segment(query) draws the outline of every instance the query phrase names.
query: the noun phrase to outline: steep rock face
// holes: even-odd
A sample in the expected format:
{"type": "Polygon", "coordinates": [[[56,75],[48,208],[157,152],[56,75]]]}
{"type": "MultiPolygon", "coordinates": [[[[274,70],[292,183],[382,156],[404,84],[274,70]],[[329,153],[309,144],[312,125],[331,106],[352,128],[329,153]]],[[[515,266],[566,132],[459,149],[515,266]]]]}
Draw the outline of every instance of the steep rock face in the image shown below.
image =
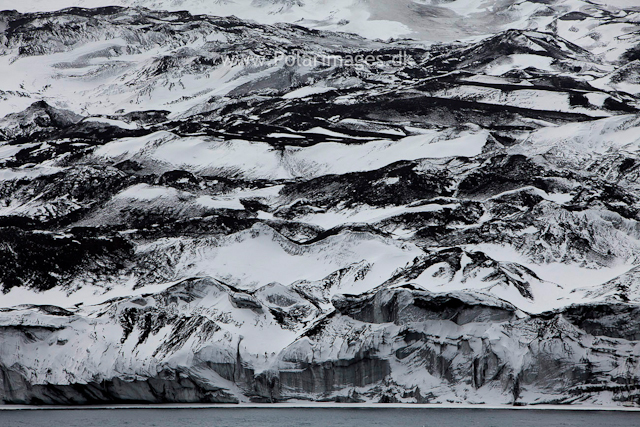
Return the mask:
{"type": "Polygon", "coordinates": [[[616,323],[623,320],[637,325],[636,306],[576,306],[531,317],[502,301],[471,294],[434,294],[411,287],[383,288],[366,297],[338,296],[333,300],[336,309],[297,334],[288,335],[293,341],[277,353],[259,353],[263,348],[254,341],[267,333],[272,341],[285,336],[276,332],[278,317],[265,309],[266,300],[238,292],[207,278],[184,282],[156,295],[105,303],[86,320],[72,313],[31,306],[4,312],[4,318],[21,318],[20,325],[3,325],[3,356],[2,394],[6,403],[16,403],[179,402],[279,401],[294,398],[341,401],[455,402],[538,403],[600,402],[604,393],[614,402],[638,402],[637,331],[620,329],[616,323]],[[236,337],[228,334],[246,318],[259,329],[257,335],[236,337]],[[56,378],[56,365],[68,358],[67,347],[83,359],[65,364],[65,378],[56,378]],[[18,347],[32,355],[10,354],[18,347]],[[111,354],[114,359],[107,362],[100,355],[111,354]],[[210,302],[221,295],[225,301],[210,302]]]}
{"type": "Polygon", "coordinates": [[[192,377],[183,373],[169,371],[161,373],[156,377],[144,380],[126,380],[115,378],[97,383],[58,385],[53,384],[35,385],[26,382],[22,376],[10,370],[2,370],[3,400],[7,403],[34,405],[79,405],[109,402],[116,403],[188,403],[192,402],[215,403],[237,403],[238,400],[224,391],[208,384],[202,384],[192,377]]]}
{"type": "MultiPolygon", "coordinates": [[[[377,351],[376,357],[388,360],[393,368],[387,380],[368,388],[383,400],[393,396],[394,401],[416,402],[449,399],[456,401],[464,399],[478,402],[494,393],[501,396],[500,400],[527,403],[588,401],[596,394],[606,390],[612,392],[616,400],[637,402],[637,364],[628,362],[627,357],[638,348],[633,341],[610,339],[606,335],[619,336],[589,328],[579,329],[571,323],[574,310],[588,311],[596,321],[607,322],[606,315],[600,315],[597,307],[584,306],[552,315],[515,317],[512,307],[490,307],[491,302],[485,301],[483,309],[478,309],[476,301],[465,303],[458,300],[458,307],[466,305],[465,310],[452,317],[451,301],[457,298],[450,295],[435,295],[431,301],[445,300],[450,302],[432,307],[428,315],[401,303],[398,314],[391,319],[395,324],[372,329],[369,322],[362,323],[367,306],[352,308],[355,316],[336,315],[319,330],[315,330],[285,350],[283,362],[290,364],[310,350],[314,359],[319,357],[323,360],[350,355],[356,359],[362,354],[370,354],[372,345],[377,351]],[[326,340],[334,340],[334,349],[327,356],[321,343],[326,340]],[[617,350],[602,358],[597,354],[613,344],[617,350]],[[407,390],[422,390],[416,395],[410,395],[407,390]],[[403,320],[409,313],[412,321],[403,320]]],[[[359,384],[351,383],[336,384],[333,391],[342,395],[350,390],[363,390],[359,384]]],[[[373,310],[384,312],[389,309],[383,296],[376,295],[380,300],[373,310]]],[[[414,294],[413,307],[425,305],[414,294]]],[[[304,370],[310,370],[304,363],[295,365],[304,370]]],[[[403,289],[399,294],[416,292],[403,289]]],[[[291,395],[299,396],[298,392],[290,390],[291,395]]],[[[417,294],[424,298],[422,291],[417,294]]]]}
{"type": "Polygon", "coordinates": [[[41,135],[45,136],[47,132],[52,132],[58,130],[67,128],[80,122],[83,117],[70,111],[63,110],[52,107],[44,101],[34,102],[29,108],[21,112],[9,114],[3,118],[0,124],[0,128],[2,128],[2,138],[5,140],[16,140],[33,138],[41,135]]]}
{"type": "MultiPolygon", "coordinates": [[[[75,8],[52,12],[0,12],[0,73],[6,77],[0,96],[0,399],[7,404],[79,404],[113,402],[279,402],[291,399],[350,402],[639,405],[640,343],[637,274],[640,249],[639,99],[631,28],[638,27],[634,8],[581,7],[553,2],[512,4],[504,23],[540,6],[548,15],[527,15],[528,29],[509,29],[471,40],[438,45],[406,39],[383,41],[289,24],[267,25],[234,18],[123,7],[75,8]],[[602,27],[615,24],[621,36],[614,40],[602,27]]],[[[431,11],[458,23],[450,4],[402,3],[394,9],[412,11],[407,26],[428,22],[431,11]]],[[[292,12],[313,3],[277,2],[276,6],[292,12]]],[[[477,23],[489,18],[477,10],[477,23]]],[[[471,27],[465,34],[485,34],[471,27]]]]}

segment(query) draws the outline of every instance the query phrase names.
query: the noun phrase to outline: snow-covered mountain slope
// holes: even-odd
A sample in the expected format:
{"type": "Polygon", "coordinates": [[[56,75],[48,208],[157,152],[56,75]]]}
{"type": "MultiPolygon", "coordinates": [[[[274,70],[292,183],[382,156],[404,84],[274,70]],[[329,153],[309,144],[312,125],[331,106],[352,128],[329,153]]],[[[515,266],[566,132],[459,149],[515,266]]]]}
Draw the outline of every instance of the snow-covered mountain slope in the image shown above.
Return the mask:
{"type": "MultiPolygon", "coordinates": [[[[433,17],[445,17],[453,33],[442,38],[475,37],[437,44],[405,39],[387,42],[289,24],[267,25],[237,18],[121,7],[29,13],[0,11],[0,343],[0,400],[21,403],[281,401],[294,398],[323,401],[638,404],[640,346],[637,271],[640,260],[640,122],[634,5],[574,2],[454,2],[400,4],[418,14],[393,18],[411,30],[422,24],[427,39],[433,17]],[[487,22],[489,6],[511,11],[497,22],[487,22]],[[479,25],[473,28],[451,24],[472,15],[479,25]]],[[[248,11],[283,10],[271,19],[312,12],[319,2],[254,3],[248,11]]],[[[361,22],[373,23],[385,2],[361,2],[340,12],[367,11],[361,22]]],[[[160,4],[164,8],[213,8],[218,2],[160,4]]],[[[23,2],[23,10],[45,8],[43,3],[23,2]]],[[[231,10],[241,3],[219,3],[231,10]]]]}
{"type": "Polygon", "coordinates": [[[553,32],[612,60],[637,43],[637,26],[640,21],[640,5],[634,0],[403,0],[174,0],[25,0],[18,3],[7,0],[0,0],[0,9],[15,9],[21,12],[53,11],[69,7],[95,7],[114,6],[146,7],[151,9],[177,11],[187,10],[193,14],[207,14],[221,16],[233,16],[266,24],[285,22],[312,28],[360,34],[365,37],[382,39],[408,37],[423,40],[448,42],[453,40],[486,35],[512,28],[553,32]]]}

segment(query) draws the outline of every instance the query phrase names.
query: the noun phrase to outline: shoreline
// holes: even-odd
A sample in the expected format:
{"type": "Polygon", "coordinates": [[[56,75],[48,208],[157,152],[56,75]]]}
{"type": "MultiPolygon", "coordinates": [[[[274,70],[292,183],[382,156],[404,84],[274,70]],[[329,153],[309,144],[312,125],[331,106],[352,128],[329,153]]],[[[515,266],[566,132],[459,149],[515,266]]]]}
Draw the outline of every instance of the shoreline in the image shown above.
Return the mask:
{"type": "Polygon", "coordinates": [[[31,411],[38,410],[42,411],[77,410],[143,410],[147,409],[162,410],[176,410],[233,409],[365,409],[371,410],[400,409],[433,409],[518,410],[579,411],[625,412],[640,412],[640,407],[611,406],[547,405],[525,405],[521,406],[503,405],[459,404],[415,404],[391,403],[387,404],[369,403],[332,403],[296,402],[294,403],[274,403],[204,404],[179,403],[157,404],[119,404],[113,405],[109,404],[101,405],[53,405],[49,406],[43,405],[0,405],[0,411],[31,411]]]}

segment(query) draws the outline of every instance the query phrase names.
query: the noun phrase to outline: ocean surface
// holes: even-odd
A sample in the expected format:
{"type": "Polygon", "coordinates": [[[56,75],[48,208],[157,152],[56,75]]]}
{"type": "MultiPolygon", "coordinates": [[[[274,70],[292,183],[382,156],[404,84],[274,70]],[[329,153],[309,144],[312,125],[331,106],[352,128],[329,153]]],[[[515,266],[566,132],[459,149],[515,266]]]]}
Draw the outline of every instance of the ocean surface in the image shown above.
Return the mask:
{"type": "Polygon", "coordinates": [[[640,426],[640,412],[559,411],[555,410],[507,410],[473,409],[335,409],[324,408],[256,409],[251,408],[217,409],[140,409],[44,410],[0,411],[0,427],[16,427],[20,426],[39,427],[118,427],[124,426],[147,427],[236,427],[240,426],[261,427],[372,427],[377,426],[392,427],[417,426],[440,427],[553,427],[627,427],[640,426]]]}

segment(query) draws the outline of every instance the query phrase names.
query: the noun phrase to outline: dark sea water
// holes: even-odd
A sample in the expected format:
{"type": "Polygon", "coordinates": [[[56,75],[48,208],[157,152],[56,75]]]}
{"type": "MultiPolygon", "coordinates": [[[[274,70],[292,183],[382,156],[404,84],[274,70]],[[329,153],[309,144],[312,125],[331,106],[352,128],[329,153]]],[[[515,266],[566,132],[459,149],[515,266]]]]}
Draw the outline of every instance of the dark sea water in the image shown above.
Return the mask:
{"type": "Polygon", "coordinates": [[[450,409],[247,409],[137,409],[115,410],[54,410],[0,411],[0,427],[16,427],[20,426],[39,427],[115,427],[125,426],[148,427],[235,427],[239,426],[262,427],[326,427],[330,426],[361,427],[387,426],[392,427],[417,426],[442,427],[474,426],[481,427],[549,427],[553,426],[572,427],[631,427],[640,426],[640,412],[603,412],[581,411],[450,409]]]}

